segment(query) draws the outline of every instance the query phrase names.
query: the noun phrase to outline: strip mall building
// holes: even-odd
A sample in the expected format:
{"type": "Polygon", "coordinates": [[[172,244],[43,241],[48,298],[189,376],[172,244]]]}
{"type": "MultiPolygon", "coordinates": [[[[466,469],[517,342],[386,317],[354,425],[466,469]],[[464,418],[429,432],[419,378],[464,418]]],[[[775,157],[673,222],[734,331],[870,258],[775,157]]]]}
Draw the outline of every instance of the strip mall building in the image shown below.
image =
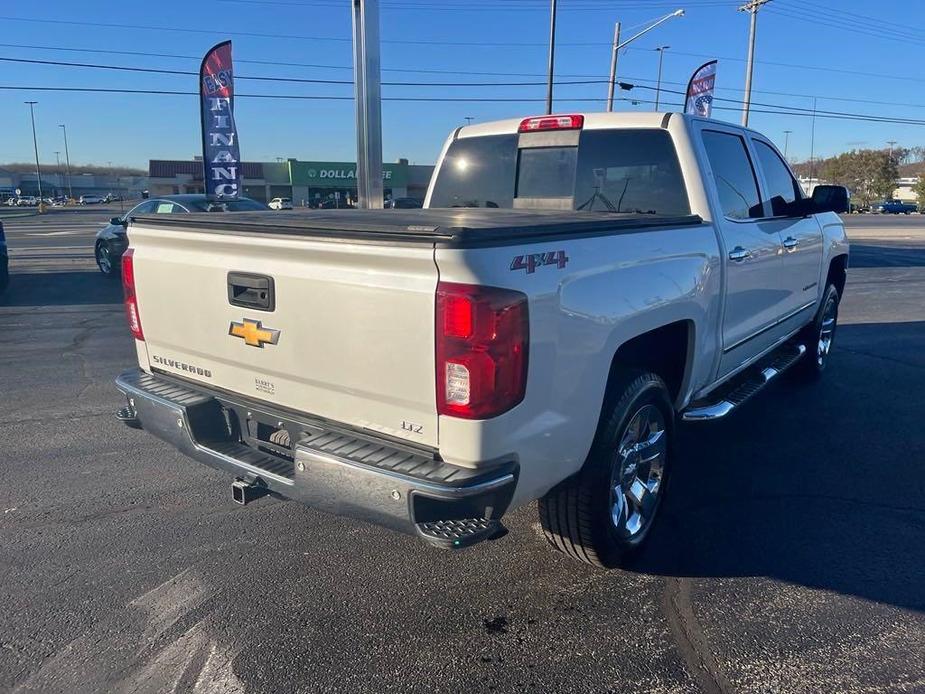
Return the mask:
{"type": "MultiPolygon", "coordinates": [[[[247,197],[266,202],[276,197],[289,197],[296,206],[315,204],[323,200],[336,197],[353,201],[357,198],[356,163],[304,161],[289,159],[279,162],[242,162],[244,193],[247,197]]],[[[204,192],[202,160],[150,160],[149,165],[149,191],[152,196],[204,192]]],[[[423,200],[434,166],[411,165],[404,158],[395,163],[383,165],[383,182],[386,199],[409,197],[423,200]]]]}

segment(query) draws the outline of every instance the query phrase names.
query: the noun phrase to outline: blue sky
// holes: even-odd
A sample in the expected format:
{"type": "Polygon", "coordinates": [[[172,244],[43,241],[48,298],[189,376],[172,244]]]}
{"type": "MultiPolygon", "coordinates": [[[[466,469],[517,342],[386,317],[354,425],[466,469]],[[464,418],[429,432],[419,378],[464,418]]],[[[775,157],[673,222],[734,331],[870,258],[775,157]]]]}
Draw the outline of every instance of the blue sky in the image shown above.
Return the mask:
{"type": "MultiPolygon", "coordinates": [[[[352,96],[350,85],[265,82],[241,79],[248,76],[351,80],[351,53],[350,0],[207,0],[151,3],[93,0],[77,3],[55,0],[34,5],[7,3],[0,11],[0,58],[78,62],[187,71],[198,70],[198,59],[60,50],[77,49],[199,56],[220,39],[233,39],[237,93],[352,96]],[[157,27],[152,29],[74,24],[68,22],[157,27]]],[[[925,121],[925,71],[922,59],[925,0],[773,0],[760,11],[753,99],[756,111],[771,103],[793,109],[812,109],[814,94],[820,110],[925,121]]],[[[620,55],[618,79],[654,87],[658,62],[655,46],[670,45],[664,59],[663,87],[681,92],[692,70],[710,57],[718,57],[717,97],[734,100],[742,98],[749,19],[731,0],[559,0],[556,70],[558,80],[606,79],[614,21],[622,21],[624,38],[679,6],[687,12],[643,37],[620,55]]],[[[547,61],[548,3],[544,0],[382,0],[381,19],[383,82],[543,82],[547,61]]],[[[42,163],[55,163],[55,150],[64,151],[59,123],[67,123],[72,162],[145,166],[149,158],[189,158],[200,151],[198,104],[195,96],[97,94],[0,90],[0,162],[33,160],[27,99],[37,100],[36,123],[42,163]]],[[[433,163],[448,131],[470,116],[477,121],[542,113],[546,86],[383,86],[384,97],[463,97],[519,99],[505,102],[384,102],[383,140],[385,161],[406,157],[417,163],[433,163]]],[[[354,160],[353,102],[239,98],[235,105],[243,158],[268,161],[278,156],[312,160],[354,160]]],[[[196,90],[196,77],[4,62],[0,85],[196,90]]],[[[906,146],[925,144],[925,126],[817,118],[814,138],[817,157],[854,147],[882,147],[890,139],[906,146]]],[[[753,112],[750,124],[784,146],[784,130],[790,130],[789,155],[800,159],[810,156],[811,118],[753,112]]],[[[604,98],[606,84],[557,85],[555,111],[603,110],[603,104],[576,100],[604,98]]],[[[640,88],[622,95],[650,102],[655,91],[640,88]]],[[[621,102],[617,109],[652,109],[652,104],[621,102]]],[[[739,112],[716,110],[714,116],[738,122],[739,112]]],[[[679,105],[681,96],[665,93],[662,101],[679,105]]]]}

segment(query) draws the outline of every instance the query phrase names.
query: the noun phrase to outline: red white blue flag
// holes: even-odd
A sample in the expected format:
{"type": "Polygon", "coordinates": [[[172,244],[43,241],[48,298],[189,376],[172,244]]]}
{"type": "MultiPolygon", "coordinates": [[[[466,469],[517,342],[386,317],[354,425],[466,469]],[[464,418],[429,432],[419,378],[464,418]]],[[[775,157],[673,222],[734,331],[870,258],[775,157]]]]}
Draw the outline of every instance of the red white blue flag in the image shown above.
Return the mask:
{"type": "Polygon", "coordinates": [[[234,94],[231,41],[226,41],[218,44],[208,51],[200,66],[200,92],[205,193],[211,198],[232,199],[240,197],[243,187],[238,138],[234,116],[234,94]]]}
{"type": "Polygon", "coordinates": [[[686,92],[685,113],[709,118],[711,114],[716,72],[717,61],[713,60],[702,65],[695,71],[690,80],[686,92]]]}

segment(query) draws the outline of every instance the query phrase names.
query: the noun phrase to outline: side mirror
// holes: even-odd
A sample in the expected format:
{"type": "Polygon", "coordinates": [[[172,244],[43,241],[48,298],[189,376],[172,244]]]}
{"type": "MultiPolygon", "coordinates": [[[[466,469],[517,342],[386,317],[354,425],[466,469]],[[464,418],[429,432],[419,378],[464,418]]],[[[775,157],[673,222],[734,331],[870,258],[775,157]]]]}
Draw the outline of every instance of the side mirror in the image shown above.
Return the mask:
{"type": "Polygon", "coordinates": [[[116,226],[127,226],[127,219],[123,219],[122,217],[112,217],[110,220],[110,224],[116,226]]]}
{"type": "Polygon", "coordinates": [[[848,190],[844,186],[830,185],[817,185],[814,189],[812,195],[813,213],[827,212],[848,213],[850,205],[850,198],[848,190]]]}

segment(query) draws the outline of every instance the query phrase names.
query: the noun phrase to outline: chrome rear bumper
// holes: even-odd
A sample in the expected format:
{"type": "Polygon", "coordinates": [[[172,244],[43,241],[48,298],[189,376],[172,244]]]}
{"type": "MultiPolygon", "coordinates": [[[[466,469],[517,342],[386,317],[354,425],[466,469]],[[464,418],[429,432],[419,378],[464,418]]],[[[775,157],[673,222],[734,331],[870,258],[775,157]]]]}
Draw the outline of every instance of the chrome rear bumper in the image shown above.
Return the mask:
{"type": "Polygon", "coordinates": [[[129,403],[116,416],[130,426],[139,426],[199,462],[227,472],[274,495],[289,498],[335,514],[361,519],[419,536],[438,546],[461,547],[492,536],[503,530],[499,521],[511,501],[518,471],[514,463],[492,466],[488,469],[461,468],[441,461],[435,451],[404,446],[400,443],[292,413],[268,409],[266,405],[207,390],[173,378],[134,369],[120,374],[115,383],[129,403]],[[271,427],[278,434],[285,430],[288,448],[260,438],[261,427],[271,427]]]}

